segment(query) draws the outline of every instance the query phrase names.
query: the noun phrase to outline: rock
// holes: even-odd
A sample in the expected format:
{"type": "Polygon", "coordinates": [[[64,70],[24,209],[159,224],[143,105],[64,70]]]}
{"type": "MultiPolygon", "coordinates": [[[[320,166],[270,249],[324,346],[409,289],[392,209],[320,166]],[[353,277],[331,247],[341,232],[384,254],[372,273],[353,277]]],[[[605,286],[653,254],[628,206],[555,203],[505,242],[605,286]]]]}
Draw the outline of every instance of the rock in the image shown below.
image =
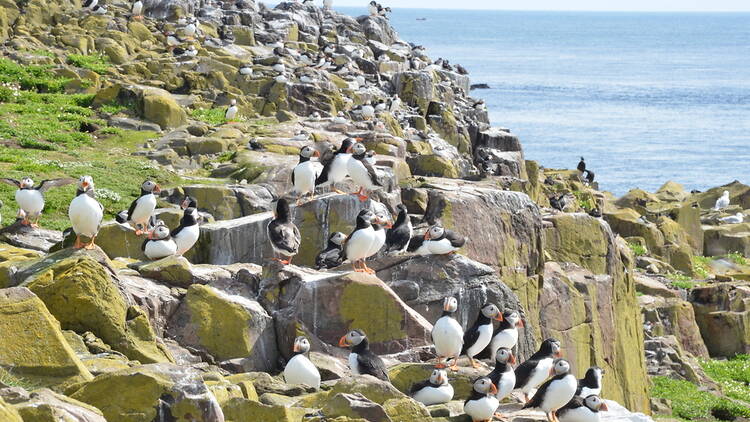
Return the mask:
{"type": "Polygon", "coordinates": [[[667,298],[676,298],[680,295],[675,291],[670,289],[664,284],[652,278],[637,273],[634,277],[637,292],[641,293],[645,295],[667,298]]]}
{"type": "Polygon", "coordinates": [[[679,379],[689,381],[703,386],[707,389],[717,389],[715,382],[707,377],[696,358],[682,350],[679,343],[675,337],[671,336],[650,337],[645,341],[646,357],[646,361],[648,372],[650,376],[666,376],[675,379],[679,379]]]}
{"type": "Polygon", "coordinates": [[[322,408],[331,398],[340,393],[351,394],[360,394],[375,403],[382,405],[392,399],[404,399],[406,396],[389,383],[378,379],[369,375],[359,375],[345,378],[339,381],[328,391],[321,391],[317,393],[301,397],[297,405],[312,408],[322,408]]]}
{"type": "Polygon", "coordinates": [[[739,253],[745,256],[750,256],[750,223],[737,224],[717,226],[703,226],[704,240],[704,256],[719,256],[731,253],[739,253]]]}
{"type": "Polygon", "coordinates": [[[97,245],[112,259],[120,257],[132,258],[141,261],[147,259],[142,250],[142,245],[146,238],[137,236],[134,230],[128,226],[112,222],[102,224],[97,239],[97,245]]]}
{"type": "Polygon", "coordinates": [[[188,185],[169,191],[167,197],[173,202],[178,202],[186,195],[196,198],[200,210],[207,212],[218,220],[228,220],[272,210],[272,203],[275,197],[275,191],[266,185],[227,186],[213,185],[188,185]]]}
{"type": "Polygon", "coordinates": [[[181,256],[171,256],[156,261],[133,264],[129,267],[138,271],[144,277],[154,279],[176,287],[188,287],[192,284],[194,280],[191,266],[187,259],[181,256]]]}
{"type": "Polygon", "coordinates": [[[21,225],[19,221],[10,225],[0,229],[0,241],[5,242],[16,247],[35,250],[43,252],[48,252],[52,246],[62,240],[62,233],[57,231],[21,225]]]}
{"type": "Polygon", "coordinates": [[[417,175],[450,178],[457,178],[460,176],[459,171],[455,166],[453,162],[437,155],[418,155],[408,159],[407,161],[413,174],[417,175]]]}
{"type": "Polygon", "coordinates": [[[23,420],[14,407],[8,404],[0,397],[0,419],[7,422],[23,422],[23,420]]]}
{"type": "Polygon", "coordinates": [[[246,366],[254,370],[271,371],[276,365],[277,352],[273,320],[257,302],[240,296],[226,294],[212,287],[200,285],[191,285],[182,304],[170,321],[168,331],[180,344],[202,349],[218,360],[225,360],[244,357],[246,366]]]}
{"type": "Polygon", "coordinates": [[[143,97],[143,117],[159,125],[163,129],[177,127],[183,125],[187,122],[187,116],[185,112],[172,97],[161,93],[154,92],[143,97]]]}
{"type": "MultiPolygon", "coordinates": [[[[33,382],[51,386],[64,386],[94,378],[81,362],[63,336],[58,321],[49,312],[42,301],[28,289],[23,287],[15,287],[0,290],[0,334],[4,340],[0,342],[0,368],[11,371],[13,375],[25,378],[33,382]]],[[[3,411],[2,403],[0,403],[0,416],[3,411]]]]}
{"type": "Polygon", "coordinates": [[[146,313],[157,336],[163,337],[168,319],[176,310],[180,303],[179,297],[175,295],[170,287],[145,278],[120,274],[118,275],[119,285],[124,294],[128,297],[128,301],[137,304],[146,313]]]}
{"type": "Polygon", "coordinates": [[[71,398],[94,406],[100,410],[108,421],[125,420],[135,422],[147,422],[163,420],[190,420],[198,422],[222,422],[226,419],[215,398],[201,378],[200,373],[189,367],[183,367],[166,363],[139,366],[111,373],[100,375],[86,383],[70,394],[71,398]]]}
{"type": "Polygon", "coordinates": [[[245,399],[237,398],[231,398],[223,407],[226,419],[235,422],[301,422],[306,412],[306,409],[278,406],[271,406],[245,399]]]}
{"type": "Polygon", "coordinates": [[[709,358],[709,353],[700,335],[700,331],[696,322],[693,306],[688,302],[676,297],[656,298],[647,302],[639,300],[644,318],[644,322],[650,322],[654,325],[651,331],[653,336],[674,336],[679,343],[682,349],[696,357],[703,358],[709,358]]]}
{"type": "Polygon", "coordinates": [[[335,417],[344,416],[352,418],[360,418],[372,422],[392,422],[386,413],[382,406],[371,401],[359,393],[355,394],[339,393],[329,399],[322,411],[327,417],[335,417]]]}
{"type": "Polygon", "coordinates": [[[408,422],[422,420],[430,420],[430,414],[426,407],[423,404],[407,398],[402,398],[398,399],[391,399],[383,403],[383,407],[392,422],[408,422]]]}
{"type": "MultiPolygon", "coordinates": [[[[425,380],[429,378],[435,366],[427,363],[402,363],[389,368],[389,375],[392,385],[403,393],[408,394],[412,385],[425,380]]],[[[448,375],[450,383],[454,389],[454,400],[467,400],[473,391],[473,382],[478,378],[486,375],[485,369],[475,369],[468,366],[466,367],[460,367],[457,372],[451,371],[448,375]]]]}
{"type": "Polygon", "coordinates": [[[712,357],[731,357],[737,354],[750,353],[750,310],[747,305],[750,300],[750,283],[745,282],[739,283],[718,283],[703,287],[697,287],[691,290],[689,298],[695,312],[695,318],[708,351],[712,357]]]}
{"type": "Polygon", "coordinates": [[[34,262],[40,257],[41,253],[37,251],[15,247],[4,243],[0,243],[0,287],[8,287],[17,284],[16,280],[16,275],[24,266],[34,262]]]}
{"type": "Polygon", "coordinates": [[[14,405],[24,420],[39,422],[54,422],[65,421],[88,422],[107,422],[101,412],[94,407],[54,392],[48,389],[40,389],[31,393],[30,400],[14,405]]]}

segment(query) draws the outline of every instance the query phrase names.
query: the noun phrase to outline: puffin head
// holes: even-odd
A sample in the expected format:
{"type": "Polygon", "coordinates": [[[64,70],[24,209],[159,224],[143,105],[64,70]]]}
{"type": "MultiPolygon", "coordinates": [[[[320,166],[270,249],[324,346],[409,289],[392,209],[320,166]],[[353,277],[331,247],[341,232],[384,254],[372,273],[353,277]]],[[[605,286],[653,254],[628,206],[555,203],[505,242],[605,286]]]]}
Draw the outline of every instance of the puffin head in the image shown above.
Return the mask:
{"type": "Polygon", "coordinates": [[[364,209],[359,212],[357,219],[361,219],[360,218],[366,222],[372,223],[375,219],[375,215],[371,210],[367,209],[364,209]]]}
{"type": "Polygon", "coordinates": [[[474,391],[479,392],[477,393],[484,394],[493,395],[497,394],[497,388],[493,382],[487,377],[481,377],[474,381],[473,386],[474,391]]]}
{"type": "Polygon", "coordinates": [[[550,370],[550,377],[554,376],[566,374],[570,372],[570,365],[568,361],[564,359],[556,359],[553,364],[553,366],[550,370]]]}
{"type": "Polygon", "coordinates": [[[166,239],[170,235],[170,231],[168,227],[161,222],[149,232],[148,239],[155,240],[159,240],[166,239]]]}
{"type": "Polygon", "coordinates": [[[155,193],[153,194],[160,193],[161,189],[159,185],[155,182],[150,180],[145,180],[141,186],[141,188],[144,192],[155,193]]]}
{"type": "Polygon", "coordinates": [[[230,102],[231,107],[232,106],[236,106],[237,102],[236,99],[232,99],[230,102]]]}
{"type": "Polygon", "coordinates": [[[294,353],[307,353],[310,349],[310,345],[309,341],[306,337],[302,336],[298,336],[294,341],[293,350],[294,353]]]}
{"type": "Polygon", "coordinates": [[[441,238],[444,234],[444,228],[438,225],[436,225],[432,227],[425,233],[424,238],[424,240],[437,239],[441,238]]]}
{"type": "Polygon", "coordinates": [[[94,189],[94,184],[93,179],[91,176],[85,175],[87,176],[81,176],[79,179],[78,185],[78,189],[82,191],[87,192],[94,189]]]}
{"type": "Polygon", "coordinates": [[[318,151],[310,146],[305,146],[300,149],[300,153],[299,154],[300,156],[308,159],[314,157],[319,157],[320,155],[319,151],[318,151]]]}
{"type": "Polygon", "coordinates": [[[588,395],[584,400],[584,405],[588,408],[594,412],[603,411],[608,411],[607,405],[603,402],[599,396],[595,395],[588,395]]]}
{"type": "Polygon", "coordinates": [[[458,303],[456,298],[454,297],[446,297],[445,299],[444,297],[443,307],[443,311],[452,313],[456,311],[457,309],[458,303]]]}
{"type": "Polygon", "coordinates": [[[329,241],[339,246],[343,244],[346,239],[346,235],[344,233],[340,232],[333,232],[329,237],[329,241]]]}
{"type": "Polygon", "coordinates": [[[509,348],[502,347],[497,350],[495,359],[497,363],[508,364],[512,365],[516,364],[516,359],[512,352],[509,348]]]}
{"type": "Polygon", "coordinates": [[[584,379],[587,380],[596,382],[596,386],[597,385],[601,386],[601,382],[605,371],[601,368],[597,366],[591,366],[586,372],[584,379]]]}
{"type": "Polygon", "coordinates": [[[32,188],[34,183],[32,179],[29,177],[25,177],[20,181],[20,185],[19,185],[21,189],[27,189],[32,188]]]}
{"type": "Polygon", "coordinates": [[[183,200],[180,205],[181,209],[186,210],[184,209],[191,208],[196,208],[197,210],[197,200],[194,198],[188,195],[183,200]]]}
{"type": "Polygon", "coordinates": [[[287,219],[290,215],[290,207],[288,202],[285,198],[281,198],[277,201],[276,208],[274,214],[274,218],[280,218],[287,219]]]}
{"type": "Polygon", "coordinates": [[[356,329],[349,332],[345,335],[340,338],[339,343],[339,347],[351,347],[356,346],[362,343],[367,338],[364,332],[358,329],[356,329]]]}
{"type": "Polygon", "coordinates": [[[447,371],[439,369],[434,369],[430,377],[430,383],[433,385],[448,385],[448,380],[447,371]]]}
{"type": "Polygon", "coordinates": [[[348,152],[352,153],[354,155],[362,155],[366,153],[367,151],[365,145],[360,142],[356,142],[349,148],[348,152]]]}
{"type": "Polygon", "coordinates": [[[513,327],[524,327],[524,323],[519,313],[516,311],[509,310],[509,311],[504,312],[503,316],[506,321],[513,327]]]}
{"type": "Polygon", "coordinates": [[[503,316],[495,304],[487,303],[481,307],[481,312],[485,317],[496,320],[501,321],[503,320],[503,316]]]}
{"type": "Polygon", "coordinates": [[[385,214],[381,213],[377,213],[376,215],[375,213],[375,222],[385,228],[389,229],[393,227],[393,225],[391,221],[387,218],[385,214]]]}
{"type": "Polygon", "coordinates": [[[723,196],[729,196],[729,192],[728,190],[724,190],[723,192],[723,196]]]}

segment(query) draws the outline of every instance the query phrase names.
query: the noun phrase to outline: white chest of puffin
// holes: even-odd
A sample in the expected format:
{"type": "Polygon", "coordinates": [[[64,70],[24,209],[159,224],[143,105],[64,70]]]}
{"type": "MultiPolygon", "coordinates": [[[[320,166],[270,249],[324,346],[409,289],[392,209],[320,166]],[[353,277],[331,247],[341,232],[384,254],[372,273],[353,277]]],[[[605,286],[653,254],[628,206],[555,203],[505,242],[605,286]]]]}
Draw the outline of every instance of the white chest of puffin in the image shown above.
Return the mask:
{"type": "Polygon", "coordinates": [[[461,248],[465,243],[466,239],[463,237],[455,233],[440,226],[437,225],[430,228],[425,234],[423,244],[417,251],[418,254],[423,255],[442,255],[452,253],[461,248]]]}
{"type": "Polygon", "coordinates": [[[368,196],[363,192],[374,190],[383,186],[381,178],[376,169],[367,159],[367,151],[364,144],[357,142],[350,148],[352,155],[347,164],[348,172],[352,179],[360,188],[357,194],[362,201],[368,200],[368,196]]]}
{"type": "Polygon", "coordinates": [[[608,410],[607,404],[603,402],[599,396],[595,395],[590,395],[584,398],[582,397],[575,397],[556,412],[556,416],[560,422],[600,422],[600,412],[608,410]]]}
{"type": "Polygon", "coordinates": [[[492,338],[493,326],[493,319],[502,321],[502,314],[495,304],[486,303],[482,307],[474,324],[465,332],[463,340],[463,345],[461,354],[465,354],[469,359],[472,366],[476,368],[480,365],[472,359],[488,346],[492,338]]]}
{"type": "Polygon", "coordinates": [[[145,180],[140,187],[140,194],[138,198],[132,202],[128,210],[126,220],[117,220],[122,223],[128,222],[135,230],[135,234],[140,235],[145,232],[148,226],[148,222],[155,210],[157,204],[157,200],[156,196],[161,190],[158,184],[150,180],[145,180]]]}
{"type": "Polygon", "coordinates": [[[316,184],[324,186],[329,184],[339,193],[344,193],[337,190],[335,185],[344,181],[349,176],[348,163],[352,156],[350,148],[356,141],[351,138],[345,138],[342,142],[340,147],[329,161],[325,162],[319,178],[316,180],[316,184]]]}
{"type": "Polygon", "coordinates": [[[488,377],[483,377],[476,380],[473,385],[473,390],[470,396],[464,403],[464,413],[472,418],[472,422],[487,421],[492,421],[495,412],[499,406],[499,402],[496,397],[497,392],[497,388],[488,377]]]}
{"type": "Polygon", "coordinates": [[[22,224],[36,226],[43,210],[45,205],[44,193],[51,188],[63,186],[76,182],[76,179],[66,178],[43,180],[38,186],[34,187],[34,182],[30,177],[26,177],[20,180],[5,178],[0,179],[1,182],[17,187],[18,189],[15,193],[15,200],[21,210],[23,211],[24,217],[22,224]]]}
{"type": "Polygon", "coordinates": [[[515,389],[521,390],[527,400],[530,392],[541,384],[548,378],[550,371],[553,367],[554,359],[561,356],[560,349],[561,349],[560,342],[553,338],[548,338],[543,341],[538,351],[533,354],[530,358],[517,367],[515,371],[516,377],[516,382],[515,389]]]}
{"type": "Polygon", "coordinates": [[[431,335],[438,359],[437,368],[443,368],[447,365],[442,360],[447,360],[454,359],[452,369],[457,370],[457,362],[462,350],[463,344],[464,330],[454,317],[458,305],[456,297],[445,297],[443,305],[443,312],[441,316],[435,323],[431,332],[431,335]]]}
{"type": "Polygon", "coordinates": [[[171,236],[177,246],[176,255],[182,255],[192,248],[199,238],[200,234],[199,217],[196,207],[189,207],[185,209],[179,225],[176,229],[171,232],[171,236]]]}
{"type": "Polygon", "coordinates": [[[385,365],[380,357],[378,356],[369,349],[369,343],[365,333],[360,330],[352,330],[340,339],[339,346],[344,347],[351,347],[351,352],[348,358],[350,368],[353,374],[358,375],[371,375],[384,381],[390,381],[387,372],[385,365]]]}
{"type": "Polygon", "coordinates": [[[576,395],[580,397],[585,398],[591,395],[601,396],[602,385],[602,381],[604,370],[596,366],[592,366],[586,372],[584,378],[579,380],[576,395]]]}
{"type": "Polygon", "coordinates": [[[427,406],[446,403],[453,399],[454,393],[454,389],[449,382],[446,371],[441,369],[435,369],[428,380],[413,384],[410,389],[409,394],[413,399],[427,406]]]}
{"type": "Polygon", "coordinates": [[[170,235],[169,228],[162,224],[159,224],[152,229],[147,238],[142,245],[142,249],[146,257],[151,260],[156,260],[175,255],[177,251],[177,245],[170,235]]]}
{"type": "Polygon", "coordinates": [[[496,398],[500,401],[509,396],[513,390],[515,385],[515,375],[513,366],[516,362],[515,357],[510,349],[504,348],[500,348],[497,352],[495,362],[495,367],[488,376],[493,383],[497,388],[496,398]]]}
{"type": "Polygon", "coordinates": [[[98,233],[103,216],[103,207],[95,198],[94,183],[91,176],[82,176],[79,180],[76,196],[70,203],[68,215],[72,225],[73,230],[76,234],[76,239],[75,248],[81,248],[92,249],[94,246],[94,239],[98,233]],[[81,235],[87,237],[91,240],[86,244],[82,244],[80,240],[81,235]]]}
{"type": "Polygon", "coordinates": [[[301,197],[310,194],[314,194],[316,184],[316,180],[319,176],[322,170],[322,165],[318,162],[313,160],[314,157],[319,157],[320,153],[310,146],[306,146],[300,149],[299,158],[299,162],[292,172],[291,178],[294,191],[301,197]]]}
{"type": "Polygon", "coordinates": [[[375,218],[372,224],[373,228],[373,239],[372,243],[368,252],[368,257],[376,255],[382,248],[385,244],[386,238],[386,228],[390,228],[390,224],[382,214],[379,213],[375,215],[375,218]]]}
{"type": "Polygon", "coordinates": [[[520,315],[517,311],[508,310],[503,313],[503,320],[494,331],[491,343],[485,351],[478,355],[479,358],[488,358],[495,362],[495,354],[498,349],[505,348],[513,350],[517,343],[519,334],[517,329],[523,326],[523,321],[520,315]]]}
{"type": "Polygon", "coordinates": [[[372,272],[365,264],[365,259],[369,257],[370,250],[375,238],[375,232],[372,226],[372,222],[375,218],[373,213],[369,210],[365,209],[358,214],[356,221],[356,226],[353,232],[347,238],[344,248],[347,259],[349,259],[353,266],[355,271],[360,272],[372,272]]]}
{"type": "Polygon", "coordinates": [[[294,354],[287,363],[284,369],[284,378],[286,383],[291,384],[300,384],[319,389],[321,378],[319,371],[306,355],[310,349],[310,344],[307,338],[300,336],[295,339],[293,349],[294,354]]]}
{"type": "Polygon", "coordinates": [[[577,380],[574,375],[570,373],[570,363],[564,359],[556,359],[550,372],[551,378],[543,384],[537,391],[534,396],[523,408],[539,408],[545,412],[549,421],[555,421],[554,415],[556,411],[564,406],[574,397],[577,387],[577,380]]]}

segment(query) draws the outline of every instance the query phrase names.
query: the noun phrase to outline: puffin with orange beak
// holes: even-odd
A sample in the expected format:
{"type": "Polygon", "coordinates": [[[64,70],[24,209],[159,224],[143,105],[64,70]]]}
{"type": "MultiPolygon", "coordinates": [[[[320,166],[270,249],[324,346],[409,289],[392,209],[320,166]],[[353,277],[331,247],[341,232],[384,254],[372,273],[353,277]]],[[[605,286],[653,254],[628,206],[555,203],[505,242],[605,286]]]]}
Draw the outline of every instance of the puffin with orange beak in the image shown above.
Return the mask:
{"type": "Polygon", "coordinates": [[[372,224],[376,217],[370,210],[364,209],[358,214],[354,231],[347,237],[344,248],[345,257],[351,262],[355,272],[361,272],[374,273],[374,271],[366,266],[365,261],[370,256],[370,250],[373,245],[376,236],[374,228],[372,224]]]}
{"type": "Polygon", "coordinates": [[[271,259],[278,261],[283,265],[291,264],[292,257],[298,253],[301,242],[301,236],[297,226],[293,223],[289,204],[286,199],[282,198],[278,200],[274,217],[269,223],[267,227],[267,235],[273,249],[275,255],[285,255],[288,259],[281,259],[275,256],[271,259]]]}
{"type": "MultiPolygon", "coordinates": [[[[496,394],[496,398],[501,401],[510,395],[514,388],[516,380],[513,365],[516,365],[516,359],[511,350],[503,347],[497,350],[495,361],[495,368],[488,376],[493,383],[497,386],[498,390],[496,394]]],[[[505,419],[505,415],[497,414],[494,416],[500,419],[505,419]]]]}
{"type": "Polygon", "coordinates": [[[374,220],[372,224],[374,233],[373,236],[373,241],[368,252],[368,257],[376,255],[382,248],[385,244],[386,240],[386,230],[392,227],[391,222],[381,213],[377,213],[374,220]]]}
{"type": "Polygon", "coordinates": [[[375,167],[367,157],[367,150],[364,144],[357,142],[350,147],[350,151],[352,155],[347,165],[349,174],[352,179],[359,187],[359,191],[353,194],[358,196],[361,201],[365,201],[369,198],[364,192],[371,191],[383,187],[383,183],[381,180],[381,176],[377,171],[375,167]]]}
{"type": "Polygon", "coordinates": [[[537,391],[532,399],[524,405],[523,409],[532,408],[539,408],[544,411],[549,422],[559,422],[556,415],[557,410],[564,406],[573,399],[577,388],[577,379],[570,371],[570,365],[568,361],[564,359],[556,359],[552,367],[549,372],[550,379],[545,382],[537,391]]]}
{"type": "Polygon", "coordinates": [[[398,255],[405,252],[411,239],[413,231],[412,225],[408,213],[407,207],[403,204],[398,204],[396,208],[398,212],[393,225],[386,233],[386,249],[387,253],[398,255]]]}
{"type": "Polygon", "coordinates": [[[385,365],[381,358],[370,350],[368,340],[365,334],[362,330],[354,329],[339,339],[339,347],[351,348],[351,352],[348,359],[350,368],[353,374],[358,375],[371,375],[384,381],[390,382],[385,365]]]}
{"type": "Polygon", "coordinates": [[[427,406],[447,403],[454,397],[454,389],[449,382],[446,371],[441,369],[434,369],[429,379],[413,384],[410,389],[409,394],[413,399],[427,406]]]}
{"type": "Polygon", "coordinates": [[[471,395],[464,403],[464,411],[466,415],[470,416],[473,422],[488,422],[492,421],[494,414],[499,406],[499,402],[496,396],[498,390],[495,384],[487,377],[481,377],[474,381],[471,395]]]}
{"type": "Polygon", "coordinates": [[[525,400],[529,401],[529,393],[543,383],[548,377],[554,365],[554,359],[562,356],[560,342],[553,338],[548,338],[543,341],[538,351],[533,354],[530,358],[517,367],[515,371],[516,379],[515,389],[520,389],[523,393],[525,400]]]}
{"type": "Polygon", "coordinates": [[[305,354],[309,354],[310,346],[309,340],[305,336],[300,336],[295,339],[293,347],[293,355],[287,363],[284,369],[284,379],[287,384],[297,384],[306,385],[317,389],[320,388],[321,375],[315,366],[305,354]]]}
{"type": "Polygon", "coordinates": [[[422,243],[415,252],[420,255],[444,255],[454,253],[459,249],[464,246],[466,242],[466,238],[446,229],[439,225],[434,225],[426,232],[422,243]]]}
{"type": "Polygon", "coordinates": [[[345,138],[342,142],[338,150],[331,156],[324,156],[323,164],[323,168],[315,183],[319,186],[326,186],[330,184],[333,191],[340,194],[346,193],[336,188],[336,184],[344,181],[349,176],[348,167],[348,163],[351,158],[351,147],[362,138],[345,138]]]}
{"type": "Polygon", "coordinates": [[[590,395],[584,398],[582,397],[575,397],[556,412],[559,422],[600,422],[600,411],[608,411],[608,405],[597,395],[590,395]]]}
{"type": "Polygon", "coordinates": [[[436,368],[441,369],[446,367],[448,360],[453,359],[453,364],[450,370],[458,370],[457,363],[463,347],[463,341],[464,333],[463,329],[454,316],[458,306],[458,300],[454,297],[445,297],[443,303],[443,311],[441,316],[435,323],[431,332],[431,336],[437,357],[437,361],[436,368]]]}
{"type": "Polygon", "coordinates": [[[30,177],[25,177],[19,180],[8,178],[0,178],[1,182],[17,187],[18,189],[15,194],[15,200],[19,207],[19,215],[22,219],[21,224],[27,226],[37,228],[39,220],[45,205],[44,193],[49,189],[75,183],[76,179],[64,178],[43,180],[38,186],[34,187],[34,182],[30,177]]]}
{"type": "Polygon", "coordinates": [[[118,214],[116,219],[118,223],[124,224],[126,223],[135,229],[135,235],[141,235],[148,232],[148,223],[155,210],[157,203],[157,198],[155,194],[162,192],[160,187],[155,181],[147,180],[142,183],[139,197],[132,202],[126,214],[122,213],[118,214]]]}
{"type": "Polygon", "coordinates": [[[156,260],[171,256],[176,254],[178,248],[176,243],[170,234],[170,230],[163,222],[159,221],[150,231],[147,238],[142,245],[142,250],[147,258],[151,260],[156,260]]]}
{"type": "Polygon", "coordinates": [[[316,181],[322,170],[322,165],[317,161],[313,161],[313,158],[320,157],[320,152],[310,146],[305,146],[300,149],[298,165],[292,170],[291,179],[293,185],[293,189],[298,196],[297,204],[299,205],[304,197],[309,194],[311,200],[314,196],[316,181]]]}
{"type": "Polygon", "coordinates": [[[495,362],[495,353],[500,348],[506,348],[512,350],[516,345],[519,337],[518,328],[524,326],[523,321],[518,311],[506,310],[503,314],[503,321],[494,330],[492,340],[488,348],[478,355],[479,358],[488,358],[495,362]]]}
{"type": "Polygon", "coordinates": [[[77,234],[74,248],[78,249],[82,248],[93,249],[95,238],[99,230],[103,216],[103,206],[95,199],[94,184],[93,180],[91,176],[83,176],[79,179],[78,186],[75,198],[71,201],[68,214],[71,222],[73,231],[77,234]],[[89,242],[84,244],[81,240],[81,236],[89,238],[89,242]]]}
{"type": "Polygon", "coordinates": [[[463,346],[461,354],[468,357],[472,367],[477,368],[481,365],[473,359],[474,357],[487,347],[490,343],[492,337],[493,325],[493,320],[502,321],[504,317],[495,304],[485,303],[482,307],[474,324],[465,332],[463,340],[463,346]]]}

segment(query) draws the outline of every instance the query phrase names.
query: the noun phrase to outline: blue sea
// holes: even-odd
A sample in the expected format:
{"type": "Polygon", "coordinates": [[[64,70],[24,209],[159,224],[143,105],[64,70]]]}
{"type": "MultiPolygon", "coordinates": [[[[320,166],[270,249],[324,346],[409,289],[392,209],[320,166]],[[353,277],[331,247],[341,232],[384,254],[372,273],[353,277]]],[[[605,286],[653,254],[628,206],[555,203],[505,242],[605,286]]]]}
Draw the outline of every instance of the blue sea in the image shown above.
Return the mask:
{"type": "MultiPolygon", "coordinates": [[[[395,9],[391,21],[403,39],[426,47],[431,58],[444,57],[469,69],[473,83],[489,83],[490,90],[474,90],[471,95],[486,99],[493,125],[509,127],[522,141],[527,159],[536,160],[548,168],[575,168],[581,155],[595,172],[601,188],[619,195],[635,187],[654,191],[667,180],[679,181],[688,189],[704,189],[736,180],[750,184],[750,13],[628,13],[472,11],[395,9]]],[[[354,15],[363,14],[365,9],[341,8],[342,12],[354,15]]]]}

